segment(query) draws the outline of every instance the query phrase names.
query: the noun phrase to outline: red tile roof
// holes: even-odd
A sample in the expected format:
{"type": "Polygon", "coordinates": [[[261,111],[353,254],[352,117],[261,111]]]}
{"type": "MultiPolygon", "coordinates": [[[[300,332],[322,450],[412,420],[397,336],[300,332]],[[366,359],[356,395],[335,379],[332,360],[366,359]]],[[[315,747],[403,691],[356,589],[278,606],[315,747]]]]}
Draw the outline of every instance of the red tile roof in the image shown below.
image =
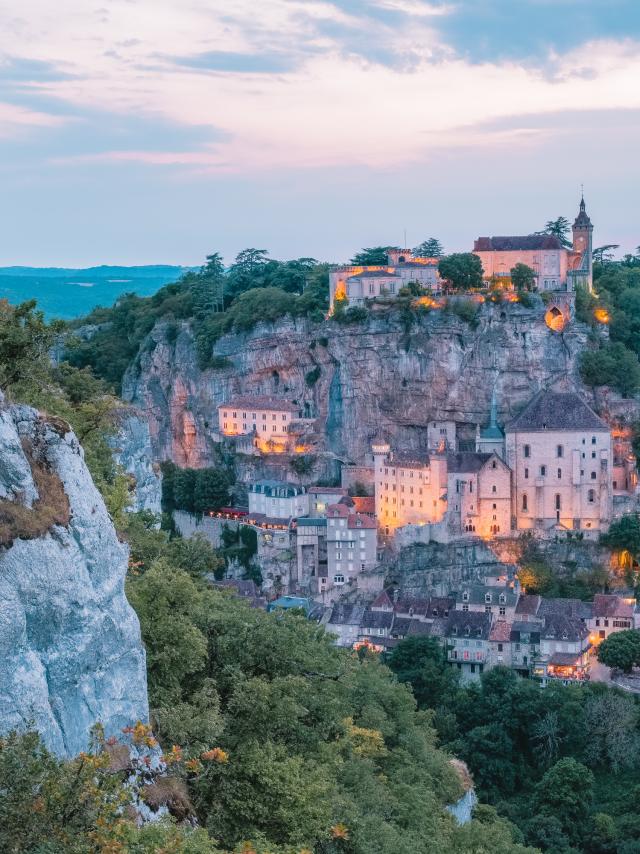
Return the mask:
{"type": "Polygon", "coordinates": [[[369,516],[356,513],[351,513],[348,518],[348,529],[355,529],[359,528],[363,529],[377,529],[377,522],[369,516]]]}
{"type": "Polygon", "coordinates": [[[326,513],[327,517],[340,517],[345,518],[350,515],[349,510],[344,504],[332,504],[327,507],[326,513]]]}
{"type": "Polygon", "coordinates": [[[504,620],[497,620],[494,624],[491,629],[489,637],[489,641],[503,642],[507,642],[510,640],[512,624],[504,620]]]}
{"type": "Polygon", "coordinates": [[[353,500],[356,512],[372,515],[375,515],[375,498],[367,496],[365,497],[359,497],[355,496],[353,500]]]}
{"type": "Polygon", "coordinates": [[[387,592],[384,589],[374,600],[370,605],[370,609],[389,609],[393,610],[393,603],[387,592]]]}

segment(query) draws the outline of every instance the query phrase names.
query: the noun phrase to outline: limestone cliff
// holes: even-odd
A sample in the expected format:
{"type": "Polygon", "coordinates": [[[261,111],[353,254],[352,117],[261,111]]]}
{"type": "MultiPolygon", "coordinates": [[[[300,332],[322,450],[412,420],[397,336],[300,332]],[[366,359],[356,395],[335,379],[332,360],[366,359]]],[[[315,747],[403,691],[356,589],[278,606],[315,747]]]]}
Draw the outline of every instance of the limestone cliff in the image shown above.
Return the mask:
{"type": "Polygon", "coordinates": [[[125,598],[124,585],[128,551],[119,542],[103,502],[90,477],[78,441],[63,421],[42,419],[31,407],[0,405],[0,731],[35,725],[50,748],[63,755],[74,755],[87,748],[90,727],[100,720],[109,734],[148,716],[145,661],[137,617],[125,598]]]}
{"type": "Polygon", "coordinates": [[[146,510],[156,514],[161,513],[161,476],[159,464],[154,462],[149,430],[149,422],[143,413],[131,407],[125,407],[119,414],[117,432],[112,441],[114,460],[131,478],[133,486],[133,499],[131,509],[135,511],[146,510]]]}
{"type": "Polygon", "coordinates": [[[453,419],[467,425],[472,436],[474,424],[488,419],[492,389],[496,385],[502,419],[513,416],[538,389],[559,379],[576,378],[576,357],[587,344],[587,329],[574,321],[561,333],[551,331],[544,322],[544,308],[541,302],[530,310],[517,304],[483,305],[474,324],[465,322],[452,312],[436,310],[417,320],[407,332],[398,314],[375,315],[361,324],[343,325],[332,322],[315,325],[304,319],[285,319],[275,325],[259,324],[249,333],[226,335],[215,344],[214,353],[229,360],[227,368],[199,371],[192,332],[185,322],[175,338],[175,328],[161,323],[154,328],[124,380],[124,397],[148,414],[155,459],[172,459],[180,465],[200,466],[214,460],[214,434],[217,427],[217,405],[236,394],[277,394],[297,402],[303,412],[317,418],[317,432],[322,438],[322,451],[338,459],[361,463],[373,437],[381,432],[398,447],[417,447],[424,441],[425,427],[430,419],[453,419]]]}

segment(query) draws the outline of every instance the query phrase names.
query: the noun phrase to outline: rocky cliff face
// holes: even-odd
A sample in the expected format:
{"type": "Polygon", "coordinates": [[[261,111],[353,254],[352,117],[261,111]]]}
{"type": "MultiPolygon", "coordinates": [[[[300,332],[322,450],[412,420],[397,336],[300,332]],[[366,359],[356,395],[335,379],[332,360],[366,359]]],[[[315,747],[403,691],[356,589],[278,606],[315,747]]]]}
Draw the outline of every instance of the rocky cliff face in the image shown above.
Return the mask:
{"type": "Polygon", "coordinates": [[[112,441],[114,459],[131,478],[134,484],[132,510],[136,511],[147,510],[156,514],[161,513],[161,476],[159,464],[154,462],[149,429],[149,422],[144,413],[132,408],[126,408],[120,415],[117,432],[112,441]]]}
{"type": "Polygon", "coordinates": [[[529,310],[517,304],[484,305],[473,326],[451,313],[437,310],[420,319],[407,331],[397,314],[374,316],[362,324],[344,325],[329,322],[316,326],[303,319],[287,319],[275,325],[260,324],[249,333],[225,336],[215,344],[215,354],[228,358],[229,368],[199,371],[191,331],[185,323],[175,340],[164,324],[157,324],[125,379],[123,396],[148,414],[155,459],[171,459],[180,465],[201,466],[213,462],[218,405],[236,394],[276,394],[298,402],[303,411],[317,418],[326,453],[338,459],[361,463],[373,437],[382,433],[398,448],[418,447],[425,439],[425,427],[431,419],[453,419],[468,425],[472,436],[475,423],[487,421],[492,390],[496,384],[502,419],[512,417],[538,389],[553,382],[576,377],[576,357],[587,344],[586,328],[573,322],[561,333],[551,331],[545,324],[543,303],[529,310]],[[310,372],[319,373],[318,378],[310,384],[310,372]]]}
{"type": "Polygon", "coordinates": [[[63,422],[43,420],[31,407],[0,405],[0,731],[35,725],[50,748],[62,755],[72,756],[87,748],[89,729],[100,720],[108,733],[117,734],[123,726],[148,718],[145,660],[137,617],[125,598],[124,583],[128,552],[119,542],[103,502],[90,477],[78,441],[63,422]]]}

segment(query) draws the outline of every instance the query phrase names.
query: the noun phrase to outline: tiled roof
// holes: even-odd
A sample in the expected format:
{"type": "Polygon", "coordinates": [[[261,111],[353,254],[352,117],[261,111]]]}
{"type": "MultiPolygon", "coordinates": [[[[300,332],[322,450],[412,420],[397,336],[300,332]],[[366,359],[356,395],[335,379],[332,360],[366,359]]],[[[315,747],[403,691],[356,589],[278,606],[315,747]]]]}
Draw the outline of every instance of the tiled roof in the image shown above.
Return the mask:
{"type": "Polygon", "coordinates": [[[420,616],[427,616],[429,612],[429,599],[414,598],[407,596],[400,596],[396,602],[395,601],[394,610],[398,613],[420,616]]]}
{"type": "Polygon", "coordinates": [[[366,609],[360,622],[360,626],[364,629],[375,629],[373,628],[391,629],[394,620],[394,616],[392,612],[367,610],[366,609]]]}
{"type": "Polygon", "coordinates": [[[406,637],[411,625],[414,621],[410,618],[399,617],[395,617],[393,623],[392,630],[392,634],[396,635],[399,637],[406,637]]]}
{"type": "Polygon", "coordinates": [[[218,408],[233,409],[231,408],[250,410],[271,410],[276,411],[299,412],[300,407],[289,401],[274,397],[261,395],[252,396],[246,395],[232,397],[229,401],[218,405],[218,408]]]}
{"type": "Polygon", "coordinates": [[[348,604],[337,604],[333,606],[330,617],[328,621],[328,625],[351,625],[360,626],[365,610],[364,606],[348,604]]]}
{"type": "Polygon", "coordinates": [[[515,609],[515,614],[537,615],[542,601],[542,597],[536,594],[521,594],[515,609]]]}
{"type": "Polygon", "coordinates": [[[336,504],[332,504],[327,507],[326,512],[327,517],[338,517],[345,518],[349,516],[349,509],[343,504],[338,503],[336,504]]]}
{"type": "Polygon", "coordinates": [[[473,584],[462,588],[456,595],[456,603],[467,603],[479,605],[483,604],[516,606],[517,598],[516,594],[512,588],[504,587],[496,587],[489,585],[473,584]],[[463,598],[466,593],[468,598],[463,598]],[[487,596],[492,597],[487,601],[487,596]]]}
{"type": "Polygon", "coordinates": [[[489,638],[490,641],[503,642],[507,642],[510,640],[512,628],[512,624],[503,620],[499,620],[495,622],[490,631],[489,638]]]}
{"type": "Polygon", "coordinates": [[[594,597],[592,611],[594,617],[623,617],[628,619],[632,619],[634,611],[634,606],[624,601],[620,596],[609,594],[596,594],[594,597]]]}
{"type": "Polygon", "coordinates": [[[581,653],[567,653],[555,652],[549,660],[549,664],[557,666],[569,666],[576,665],[581,657],[581,653]]]}
{"type": "Polygon", "coordinates": [[[443,636],[445,626],[443,625],[443,621],[435,621],[432,623],[428,623],[415,619],[411,619],[409,627],[407,631],[407,637],[414,636],[443,636]]]}
{"type": "Polygon", "coordinates": [[[447,467],[449,472],[476,472],[480,470],[491,457],[491,453],[460,452],[458,453],[447,453],[447,467]]]}
{"type": "Polygon", "coordinates": [[[580,430],[609,431],[609,427],[589,406],[576,392],[566,392],[540,391],[525,408],[522,413],[510,422],[506,427],[507,432],[521,431],[525,432],[543,430],[580,430]]]}
{"type": "Polygon", "coordinates": [[[376,609],[385,609],[393,611],[393,603],[386,590],[382,590],[378,595],[371,604],[369,608],[376,609]]]}
{"type": "Polygon", "coordinates": [[[575,598],[542,598],[538,615],[546,618],[558,615],[581,619],[588,619],[591,615],[592,605],[575,598]]]}
{"type": "Polygon", "coordinates": [[[562,245],[559,239],[553,235],[544,234],[540,235],[532,234],[533,235],[515,236],[505,236],[483,237],[478,238],[474,243],[474,251],[507,251],[530,250],[555,250],[562,249],[562,245]]]}
{"type": "Polygon", "coordinates": [[[340,487],[332,487],[314,486],[310,486],[307,490],[309,494],[336,495],[340,495],[342,496],[347,494],[347,489],[340,487]]]}
{"type": "Polygon", "coordinates": [[[377,529],[377,524],[375,520],[369,516],[356,513],[351,513],[348,517],[347,527],[350,529],[377,529]]]}
{"type": "Polygon", "coordinates": [[[429,465],[429,453],[426,451],[415,450],[413,451],[394,451],[391,460],[391,465],[401,468],[406,467],[423,467],[429,465]]]}
{"type": "Polygon", "coordinates": [[[398,274],[392,271],[384,270],[365,270],[362,272],[349,277],[350,280],[354,278],[358,279],[363,278],[397,278],[398,274]]]}
{"type": "Polygon", "coordinates": [[[355,510],[360,513],[375,515],[375,497],[363,496],[365,497],[355,496],[353,499],[355,510]]]}
{"type": "Polygon", "coordinates": [[[541,630],[541,636],[547,639],[575,641],[582,640],[588,636],[588,631],[586,627],[579,619],[560,615],[546,616],[544,626],[541,630]]]}
{"type": "Polygon", "coordinates": [[[483,612],[472,612],[452,611],[446,623],[445,637],[467,637],[488,640],[491,625],[491,615],[483,612]]]}

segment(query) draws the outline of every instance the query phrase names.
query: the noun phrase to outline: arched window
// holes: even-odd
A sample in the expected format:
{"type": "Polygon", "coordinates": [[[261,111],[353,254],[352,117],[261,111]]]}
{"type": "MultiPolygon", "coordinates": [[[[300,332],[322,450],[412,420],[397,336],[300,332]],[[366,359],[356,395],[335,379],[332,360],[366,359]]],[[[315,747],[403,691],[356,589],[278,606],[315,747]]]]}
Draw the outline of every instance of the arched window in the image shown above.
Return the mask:
{"type": "Polygon", "coordinates": [[[530,455],[530,445],[526,444],[525,444],[523,448],[524,457],[529,459],[530,455]]]}
{"type": "Polygon", "coordinates": [[[561,495],[556,493],[555,498],[555,509],[557,510],[561,510],[561,495]]]}
{"type": "Polygon", "coordinates": [[[589,488],[588,493],[588,502],[590,503],[594,503],[595,501],[595,490],[589,488]]]}
{"type": "Polygon", "coordinates": [[[563,450],[564,450],[562,445],[558,445],[556,451],[558,459],[563,457],[563,450]]]}
{"type": "Polygon", "coordinates": [[[528,495],[525,493],[523,493],[522,498],[522,510],[526,512],[528,511],[528,495]]]}

